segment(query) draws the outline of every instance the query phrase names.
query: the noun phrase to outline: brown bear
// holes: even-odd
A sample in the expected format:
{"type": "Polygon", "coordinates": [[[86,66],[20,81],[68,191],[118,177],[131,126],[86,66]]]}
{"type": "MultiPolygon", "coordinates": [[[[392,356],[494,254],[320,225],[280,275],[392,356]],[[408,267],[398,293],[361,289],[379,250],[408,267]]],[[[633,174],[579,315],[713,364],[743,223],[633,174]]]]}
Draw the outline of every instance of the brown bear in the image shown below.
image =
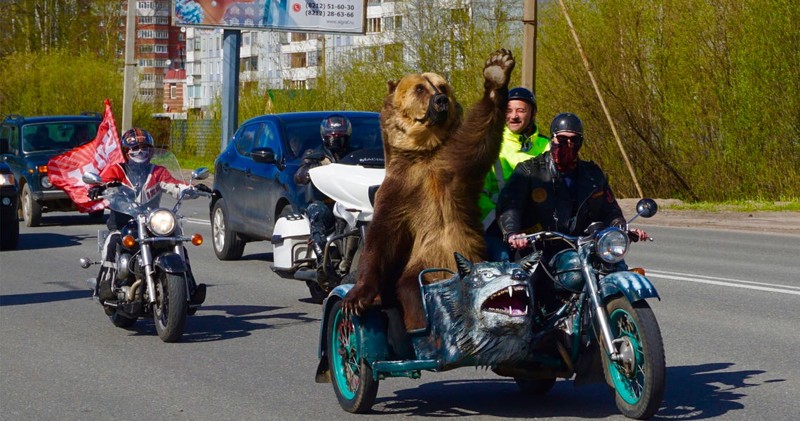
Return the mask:
{"type": "MultiPolygon", "coordinates": [[[[384,142],[386,175],[376,195],[373,219],[368,229],[358,268],[357,282],[343,300],[344,312],[359,315],[366,307],[377,304],[390,307],[399,306],[406,330],[411,330],[424,327],[424,317],[418,279],[419,272],[427,268],[447,268],[456,271],[454,252],[458,252],[471,261],[485,261],[485,246],[478,202],[485,176],[499,155],[507,101],[509,77],[516,63],[510,51],[502,49],[491,54],[484,67],[484,95],[472,108],[463,122],[461,108],[446,80],[436,73],[408,74],[398,82],[388,81],[389,92],[385,99],[381,113],[381,124],[384,142]]],[[[426,275],[425,282],[433,282],[448,276],[442,272],[426,275]]]]}

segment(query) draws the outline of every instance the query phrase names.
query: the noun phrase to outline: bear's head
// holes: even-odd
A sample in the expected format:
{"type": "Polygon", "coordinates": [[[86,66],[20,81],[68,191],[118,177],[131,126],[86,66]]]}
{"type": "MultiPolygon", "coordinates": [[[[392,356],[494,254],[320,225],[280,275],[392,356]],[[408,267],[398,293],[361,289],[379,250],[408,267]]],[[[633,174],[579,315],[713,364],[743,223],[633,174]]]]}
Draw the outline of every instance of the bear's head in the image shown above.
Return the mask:
{"type": "Polygon", "coordinates": [[[412,152],[427,152],[438,148],[453,132],[461,124],[462,110],[455,97],[450,86],[442,76],[434,73],[409,74],[397,82],[388,81],[389,92],[385,99],[381,115],[381,122],[384,132],[384,138],[388,148],[412,152]]]}

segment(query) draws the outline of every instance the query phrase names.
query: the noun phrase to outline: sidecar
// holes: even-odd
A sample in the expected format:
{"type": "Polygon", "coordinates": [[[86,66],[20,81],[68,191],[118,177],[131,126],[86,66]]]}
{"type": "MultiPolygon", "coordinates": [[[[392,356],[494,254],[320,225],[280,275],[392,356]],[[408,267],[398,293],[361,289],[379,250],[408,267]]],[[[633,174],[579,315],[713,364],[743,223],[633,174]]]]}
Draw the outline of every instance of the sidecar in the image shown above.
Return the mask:
{"type": "Polygon", "coordinates": [[[388,377],[419,378],[422,370],[443,371],[466,366],[491,366],[525,361],[529,356],[532,331],[529,311],[532,307],[532,290],[528,282],[529,275],[519,264],[504,262],[485,262],[474,265],[462,258],[457,274],[444,269],[430,269],[422,272],[419,278],[426,323],[424,328],[406,333],[397,309],[369,308],[360,316],[345,315],[342,309],[342,299],[354,285],[347,284],[336,287],[324,302],[319,347],[319,363],[316,375],[317,383],[332,382],[340,404],[345,411],[357,413],[369,410],[374,403],[379,381],[388,377]],[[450,278],[431,284],[423,284],[422,279],[426,273],[444,271],[450,274],[450,278]]]}

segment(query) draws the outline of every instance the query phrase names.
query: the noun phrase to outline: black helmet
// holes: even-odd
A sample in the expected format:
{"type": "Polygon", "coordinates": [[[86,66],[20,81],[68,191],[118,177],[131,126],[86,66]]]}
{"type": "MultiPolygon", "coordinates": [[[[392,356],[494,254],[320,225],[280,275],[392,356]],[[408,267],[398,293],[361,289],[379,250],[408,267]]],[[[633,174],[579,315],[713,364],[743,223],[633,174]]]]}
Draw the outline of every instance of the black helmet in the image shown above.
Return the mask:
{"type": "Polygon", "coordinates": [[[121,144],[124,152],[136,146],[145,145],[154,146],[154,141],[152,136],[146,130],[139,128],[132,128],[124,133],[121,139],[121,144]]]}
{"type": "Polygon", "coordinates": [[[537,109],[536,99],[533,93],[529,89],[522,87],[517,87],[509,90],[508,100],[520,100],[529,103],[532,107],[532,111],[535,113],[537,109]]]}
{"type": "Polygon", "coordinates": [[[560,113],[553,120],[550,127],[551,136],[557,134],[555,133],[566,131],[578,134],[582,136],[583,134],[583,127],[581,121],[577,115],[570,113],[560,113]]]}
{"type": "Polygon", "coordinates": [[[352,129],[352,126],[348,118],[341,115],[335,114],[324,119],[321,124],[320,129],[320,133],[325,147],[333,151],[339,151],[347,148],[352,129]]]}

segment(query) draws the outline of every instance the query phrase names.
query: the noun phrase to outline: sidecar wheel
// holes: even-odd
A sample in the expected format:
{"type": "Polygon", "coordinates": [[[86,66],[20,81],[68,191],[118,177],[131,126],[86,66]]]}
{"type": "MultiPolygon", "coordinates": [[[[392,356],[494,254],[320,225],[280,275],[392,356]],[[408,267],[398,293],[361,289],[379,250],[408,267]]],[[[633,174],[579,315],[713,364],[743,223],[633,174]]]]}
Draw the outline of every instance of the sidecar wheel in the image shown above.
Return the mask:
{"type": "Polygon", "coordinates": [[[515,382],[522,393],[531,396],[540,396],[544,395],[554,387],[556,380],[555,378],[545,379],[537,379],[515,378],[515,382]]]}
{"type": "Polygon", "coordinates": [[[604,353],[603,360],[607,375],[614,387],[616,404],[619,410],[627,417],[635,419],[648,419],[657,412],[663,399],[666,377],[666,367],[662,336],[656,319],[652,310],[646,301],[641,301],[631,304],[623,295],[610,301],[606,306],[610,327],[614,337],[623,340],[622,351],[624,358],[619,362],[612,362],[604,353]]]}
{"type": "Polygon", "coordinates": [[[215,203],[211,215],[212,244],[216,255],[220,260],[239,260],[243,254],[245,242],[240,239],[236,233],[231,231],[227,214],[227,208],[224,200],[220,198],[215,203]]]}
{"type": "Polygon", "coordinates": [[[329,314],[327,324],[327,354],[333,387],[340,405],[345,411],[353,413],[363,413],[369,411],[374,403],[379,384],[378,380],[374,379],[371,367],[362,357],[359,347],[359,326],[357,317],[346,316],[342,310],[342,301],[337,301],[333,306],[329,314]]]}
{"type": "Polygon", "coordinates": [[[157,332],[162,341],[167,342],[174,342],[179,341],[183,333],[187,316],[188,305],[185,281],[182,276],[159,271],[156,275],[156,302],[153,309],[154,320],[157,332]]]}

